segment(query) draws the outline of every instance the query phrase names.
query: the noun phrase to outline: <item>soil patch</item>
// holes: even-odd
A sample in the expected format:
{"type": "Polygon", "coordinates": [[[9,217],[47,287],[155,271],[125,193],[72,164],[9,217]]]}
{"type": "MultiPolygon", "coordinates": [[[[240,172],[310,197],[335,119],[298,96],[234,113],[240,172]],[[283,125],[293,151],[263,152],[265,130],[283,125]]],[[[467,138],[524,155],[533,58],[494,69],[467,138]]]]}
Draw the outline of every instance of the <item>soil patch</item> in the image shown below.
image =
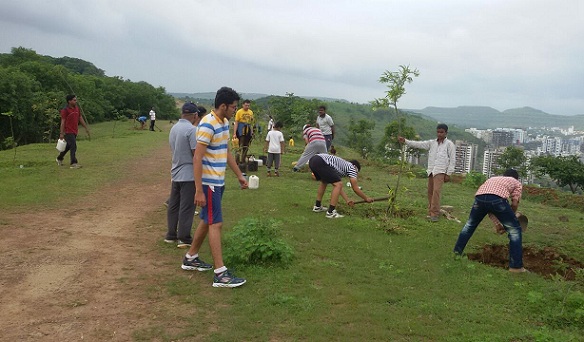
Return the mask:
{"type": "MultiPolygon", "coordinates": [[[[566,280],[575,280],[575,270],[584,268],[584,264],[575,259],[562,254],[550,247],[545,247],[542,249],[538,249],[524,245],[523,252],[523,259],[525,268],[531,272],[539,274],[547,278],[551,278],[557,275],[561,276],[566,280]]],[[[468,254],[467,257],[471,260],[477,261],[492,266],[508,269],[509,251],[508,245],[490,245],[488,244],[483,247],[481,252],[468,254]]]]}
{"type": "MultiPolygon", "coordinates": [[[[170,164],[167,146],[151,153],[156,157],[127,162],[128,176],[112,184],[101,187],[94,193],[56,209],[38,207],[1,209],[0,240],[0,263],[2,267],[0,274],[0,341],[69,341],[73,340],[108,341],[132,341],[134,331],[150,327],[176,311],[166,310],[168,305],[174,305],[184,312],[188,311],[175,302],[168,304],[157,295],[163,291],[164,276],[177,270],[180,257],[169,257],[173,262],[169,267],[168,260],[152,253],[152,247],[163,238],[165,230],[163,202],[169,194],[168,168],[170,164]]],[[[81,170],[63,170],[63,172],[74,172],[91,170],[91,165],[81,170]]]]}

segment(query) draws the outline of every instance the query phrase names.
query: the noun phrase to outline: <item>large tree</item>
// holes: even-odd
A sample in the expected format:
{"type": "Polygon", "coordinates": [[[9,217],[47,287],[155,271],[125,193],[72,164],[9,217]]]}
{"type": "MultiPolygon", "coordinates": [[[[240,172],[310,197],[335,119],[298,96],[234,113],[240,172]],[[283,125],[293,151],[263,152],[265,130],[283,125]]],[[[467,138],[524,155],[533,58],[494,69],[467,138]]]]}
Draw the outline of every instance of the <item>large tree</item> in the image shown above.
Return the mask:
{"type": "Polygon", "coordinates": [[[526,166],[527,159],[524,153],[523,149],[516,147],[512,146],[508,146],[502,154],[498,157],[497,162],[498,166],[497,170],[496,170],[498,174],[503,174],[505,170],[512,168],[513,169],[517,170],[521,177],[525,177],[527,174],[527,164],[526,166]]]}
{"type": "Polygon", "coordinates": [[[580,160],[578,156],[542,156],[531,159],[531,168],[540,176],[547,175],[561,187],[568,186],[573,194],[579,189],[584,189],[584,165],[580,160]]]}
{"type": "Polygon", "coordinates": [[[20,47],[13,48],[11,54],[0,54],[0,113],[6,113],[0,116],[0,149],[19,145],[56,139],[59,132],[59,109],[65,106],[65,95],[69,93],[76,94],[83,114],[88,123],[93,123],[119,119],[120,114],[133,115],[146,114],[153,106],[156,110],[159,119],[178,118],[178,111],[173,97],[167,94],[163,87],[156,88],[145,82],[133,82],[117,77],[107,77],[102,70],[83,60],[67,57],[57,58],[39,55],[33,50],[20,47]]]}
{"type": "Polygon", "coordinates": [[[363,119],[361,119],[357,122],[352,118],[351,118],[348,129],[349,133],[346,142],[348,146],[360,152],[361,158],[367,159],[370,153],[372,152],[374,144],[371,138],[371,132],[375,127],[375,122],[363,119]]]}

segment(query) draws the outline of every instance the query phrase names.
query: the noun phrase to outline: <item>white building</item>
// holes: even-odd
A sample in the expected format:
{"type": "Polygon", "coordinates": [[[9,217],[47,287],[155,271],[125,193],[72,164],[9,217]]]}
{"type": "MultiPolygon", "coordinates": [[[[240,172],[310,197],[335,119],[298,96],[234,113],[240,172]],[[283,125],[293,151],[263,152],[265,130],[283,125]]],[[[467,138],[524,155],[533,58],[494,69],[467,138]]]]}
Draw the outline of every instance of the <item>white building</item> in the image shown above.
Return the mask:
{"type": "Polygon", "coordinates": [[[470,144],[466,142],[462,141],[456,141],[456,153],[455,168],[454,173],[461,174],[466,174],[473,170],[474,166],[476,162],[476,156],[478,148],[477,144],[470,144]]]}
{"type": "Polygon", "coordinates": [[[494,150],[488,149],[484,151],[483,160],[483,168],[482,173],[489,178],[494,175],[494,172],[498,166],[497,159],[501,156],[504,151],[501,149],[496,149],[494,150]]]}

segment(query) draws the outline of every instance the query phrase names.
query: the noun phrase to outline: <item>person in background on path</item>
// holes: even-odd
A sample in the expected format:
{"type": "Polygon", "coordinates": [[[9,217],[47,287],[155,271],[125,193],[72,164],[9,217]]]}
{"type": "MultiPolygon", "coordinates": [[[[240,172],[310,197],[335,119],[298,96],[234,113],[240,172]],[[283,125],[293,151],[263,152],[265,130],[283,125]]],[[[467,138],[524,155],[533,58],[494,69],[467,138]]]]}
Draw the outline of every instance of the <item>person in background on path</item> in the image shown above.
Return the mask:
{"type": "Polygon", "coordinates": [[[334,146],[332,144],[329,151],[329,153],[332,155],[336,155],[337,152],[334,146]]]}
{"type": "Polygon", "coordinates": [[[327,151],[329,151],[331,147],[333,138],[334,140],[335,130],[334,123],[331,117],[326,112],[326,106],[320,106],[318,111],[318,115],[316,121],[317,127],[321,130],[323,135],[325,139],[327,151]]]}
{"type": "Polygon", "coordinates": [[[274,127],[274,120],[272,116],[273,115],[268,115],[269,117],[269,121],[267,126],[267,130],[268,132],[272,130],[274,127]]]}
{"type": "Polygon", "coordinates": [[[245,160],[249,146],[253,137],[254,114],[250,108],[251,100],[243,100],[243,108],[239,109],[235,114],[233,138],[237,138],[239,142],[239,147],[241,150],[241,155],[239,162],[241,163],[245,162],[245,160]]]}
{"type": "Polygon", "coordinates": [[[516,273],[527,272],[523,266],[522,253],[522,230],[519,222],[515,214],[517,210],[522,193],[522,184],[518,181],[519,177],[518,172],[513,169],[509,169],[501,176],[491,177],[481,185],[475,195],[475,199],[469,215],[468,220],[461,231],[454,247],[454,252],[458,255],[462,255],[464,249],[478,226],[487,214],[493,214],[503,226],[508,233],[509,243],[509,271],[516,273]],[[511,198],[511,204],[509,204],[508,198],[511,198]]]}
{"type": "Polygon", "coordinates": [[[156,114],[154,110],[154,108],[153,106],[149,113],[150,121],[150,131],[156,131],[154,130],[156,118],[156,114]]]}
{"type": "Polygon", "coordinates": [[[136,119],[141,125],[140,129],[143,130],[145,126],[147,119],[147,117],[145,116],[141,116],[136,119]]]}
{"type": "Polygon", "coordinates": [[[215,109],[208,115],[202,118],[197,130],[197,146],[193,158],[195,187],[195,204],[201,207],[200,222],[194,234],[194,240],[181,265],[181,269],[204,271],[212,269],[213,267],[200,259],[199,251],[203,242],[208,235],[211,252],[214,264],[214,273],[213,287],[237,287],[243,285],[247,280],[236,277],[224,264],[222,255],[221,232],[223,223],[221,202],[225,187],[225,170],[228,165],[236,176],[242,189],[246,189],[249,185],[241,172],[233,156],[229,151],[229,121],[233,116],[240,98],[236,91],[227,87],[223,87],[217,91],[214,104],[215,109]]]}
{"type": "Polygon", "coordinates": [[[320,129],[312,127],[308,124],[303,127],[303,137],[306,145],[303,153],[293,168],[293,172],[297,172],[315,155],[321,153],[327,153],[326,143],[323,135],[320,129]]]}
{"type": "Polygon", "coordinates": [[[275,176],[279,177],[279,169],[281,162],[281,156],[284,152],[285,145],[284,141],[284,137],[281,131],[283,124],[280,122],[276,122],[272,130],[268,132],[265,141],[264,152],[268,153],[266,164],[267,172],[267,176],[271,178],[271,171],[272,163],[274,163],[275,169],[275,176]]]}
{"type": "Polygon", "coordinates": [[[62,166],[64,158],[67,152],[70,152],[70,168],[81,168],[76,157],[77,147],[76,139],[78,134],[78,125],[80,124],[84,127],[88,137],[90,137],[90,132],[88,126],[80,113],[80,109],[77,103],[77,99],[75,95],[71,94],[66,96],[67,106],[60,111],[61,118],[60,125],[60,132],[59,139],[64,139],[67,144],[65,150],[58,155],[56,159],[58,166],[62,166]]]}
{"type": "Polygon", "coordinates": [[[196,104],[190,103],[185,103],[182,108],[181,118],[171,129],[169,135],[169,142],[172,156],[171,177],[171,191],[167,211],[167,224],[168,230],[164,241],[168,243],[177,243],[177,247],[182,248],[190,247],[192,242],[191,231],[194,217],[195,206],[194,202],[195,192],[193,158],[197,143],[196,138],[196,125],[200,122],[199,110],[196,104]]]}
{"type": "Polygon", "coordinates": [[[445,124],[437,124],[437,139],[433,139],[424,141],[412,141],[399,136],[398,141],[403,144],[415,148],[428,150],[428,164],[427,168],[428,180],[428,189],[427,193],[428,199],[428,219],[433,222],[438,222],[440,214],[440,206],[441,190],[444,182],[450,182],[450,176],[454,171],[456,152],[455,144],[447,138],[448,126],[445,124]]]}
{"type": "Polygon", "coordinates": [[[354,202],[350,200],[344,192],[341,177],[348,177],[353,190],[356,194],[364,200],[369,203],[373,202],[373,198],[367,197],[358,185],[357,179],[357,175],[360,170],[360,163],[355,160],[347,161],[341,158],[325,153],[321,153],[310,158],[309,166],[316,180],[320,181],[315,204],[313,208],[313,212],[321,212],[326,211],[326,218],[342,218],[344,216],[337,213],[336,208],[339,196],[344,198],[349,206],[353,206],[354,202]],[[331,195],[330,203],[328,210],[322,206],[322,200],[328,184],[332,184],[333,188],[331,195]]]}
{"type": "Polygon", "coordinates": [[[288,144],[290,147],[294,147],[295,146],[295,142],[292,136],[290,136],[288,143],[288,144]]]}

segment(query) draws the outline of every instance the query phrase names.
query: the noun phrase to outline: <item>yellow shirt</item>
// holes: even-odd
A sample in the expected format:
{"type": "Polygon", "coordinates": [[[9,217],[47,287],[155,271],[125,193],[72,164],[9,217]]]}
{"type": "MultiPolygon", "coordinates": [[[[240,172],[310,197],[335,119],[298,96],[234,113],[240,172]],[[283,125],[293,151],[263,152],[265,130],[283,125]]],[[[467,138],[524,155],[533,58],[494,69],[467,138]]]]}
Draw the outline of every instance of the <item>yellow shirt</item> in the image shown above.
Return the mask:
{"type": "Polygon", "coordinates": [[[235,122],[236,121],[240,123],[252,124],[253,123],[254,115],[252,110],[248,109],[247,111],[242,108],[236,112],[235,118],[235,122]]]}
{"type": "Polygon", "coordinates": [[[289,146],[294,146],[295,144],[294,140],[292,137],[289,141],[289,146]]]}

